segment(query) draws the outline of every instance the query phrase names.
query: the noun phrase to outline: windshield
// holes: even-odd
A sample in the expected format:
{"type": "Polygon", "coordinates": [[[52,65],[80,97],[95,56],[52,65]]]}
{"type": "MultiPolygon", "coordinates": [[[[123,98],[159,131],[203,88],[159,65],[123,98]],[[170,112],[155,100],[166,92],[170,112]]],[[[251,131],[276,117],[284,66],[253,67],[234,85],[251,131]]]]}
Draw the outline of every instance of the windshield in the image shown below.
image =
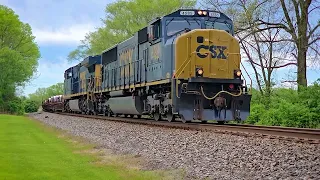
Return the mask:
{"type": "Polygon", "coordinates": [[[206,21],[205,24],[205,28],[208,29],[215,29],[224,30],[231,34],[231,25],[227,23],[215,22],[210,21],[206,21]]]}
{"type": "Polygon", "coordinates": [[[184,20],[180,19],[182,20],[167,20],[166,24],[167,24],[166,28],[167,32],[167,36],[171,36],[178,32],[183,30],[187,28],[191,30],[194,29],[201,29],[201,22],[198,20],[184,20]]]}

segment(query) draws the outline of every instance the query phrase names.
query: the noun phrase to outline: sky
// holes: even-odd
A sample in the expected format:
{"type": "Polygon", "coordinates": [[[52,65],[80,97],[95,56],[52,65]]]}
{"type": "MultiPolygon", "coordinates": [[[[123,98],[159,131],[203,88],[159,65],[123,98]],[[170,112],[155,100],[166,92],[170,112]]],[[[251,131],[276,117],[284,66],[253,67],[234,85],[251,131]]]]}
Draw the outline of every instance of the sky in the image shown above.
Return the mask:
{"type": "MultiPolygon", "coordinates": [[[[77,63],[78,62],[68,63],[67,58],[70,51],[74,50],[87,33],[102,25],[101,19],[105,16],[104,10],[107,4],[116,1],[114,0],[93,0],[89,1],[69,0],[0,0],[0,4],[5,5],[14,10],[19,16],[20,20],[31,25],[33,33],[40,48],[41,58],[39,61],[38,71],[33,79],[23,90],[24,95],[35,92],[37,88],[48,87],[59,82],[63,82],[63,75],[65,70],[77,63]]],[[[280,81],[293,74],[294,69],[287,68],[279,70],[275,73],[276,80],[280,81]]],[[[320,69],[313,69],[308,71],[307,77],[309,82],[313,82],[320,77],[320,69]]],[[[249,74],[253,75],[249,67],[249,74]]]]}
{"type": "Polygon", "coordinates": [[[74,50],[87,33],[102,25],[101,19],[105,15],[104,11],[107,4],[116,1],[114,0],[92,0],[88,1],[68,0],[0,0],[0,4],[7,6],[15,11],[22,22],[30,24],[37,43],[40,48],[41,56],[39,60],[39,65],[36,73],[31,82],[27,84],[23,91],[24,95],[35,92],[37,88],[48,87],[59,82],[63,82],[64,71],[78,62],[68,63],[67,58],[70,51],[74,50]]]}

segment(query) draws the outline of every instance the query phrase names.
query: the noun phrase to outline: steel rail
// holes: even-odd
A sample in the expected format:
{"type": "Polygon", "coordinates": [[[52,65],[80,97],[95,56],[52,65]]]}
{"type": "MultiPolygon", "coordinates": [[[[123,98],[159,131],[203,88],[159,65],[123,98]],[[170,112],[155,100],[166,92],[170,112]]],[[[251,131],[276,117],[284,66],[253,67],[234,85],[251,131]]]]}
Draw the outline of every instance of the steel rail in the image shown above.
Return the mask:
{"type": "Polygon", "coordinates": [[[79,114],[74,114],[58,112],[54,112],[56,114],[88,118],[104,120],[121,122],[126,123],[130,123],[146,125],[151,126],[157,126],[171,128],[184,129],[189,130],[208,131],[212,131],[226,133],[231,133],[237,135],[242,135],[247,136],[251,134],[255,136],[265,136],[271,138],[277,138],[300,142],[307,142],[315,144],[320,144],[320,129],[300,128],[283,127],[275,126],[261,126],[241,124],[229,124],[219,125],[215,123],[209,123],[203,124],[194,122],[188,123],[177,122],[159,121],[152,120],[148,119],[128,118],[116,117],[98,116],[79,114]]]}

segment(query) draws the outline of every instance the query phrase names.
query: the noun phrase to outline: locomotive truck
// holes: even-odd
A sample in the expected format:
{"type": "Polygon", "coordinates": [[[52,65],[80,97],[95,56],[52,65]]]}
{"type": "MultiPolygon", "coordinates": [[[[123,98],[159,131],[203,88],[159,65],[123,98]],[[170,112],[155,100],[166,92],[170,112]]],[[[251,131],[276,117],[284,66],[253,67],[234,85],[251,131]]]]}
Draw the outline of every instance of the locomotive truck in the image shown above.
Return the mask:
{"type": "Polygon", "coordinates": [[[128,39],[109,48],[98,55],[88,56],[80,63],[66,70],[64,74],[64,89],[63,100],[64,106],[63,111],[68,112],[112,116],[123,116],[128,117],[148,115],[157,121],[163,119],[174,121],[179,118],[185,123],[195,119],[204,122],[211,120],[216,120],[220,123],[233,120],[242,121],[246,119],[250,111],[251,93],[240,69],[241,60],[239,43],[234,36],[234,28],[232,20],[223,13],[209,10],[180,9],[166,15],[155,19],[128,39]]]}

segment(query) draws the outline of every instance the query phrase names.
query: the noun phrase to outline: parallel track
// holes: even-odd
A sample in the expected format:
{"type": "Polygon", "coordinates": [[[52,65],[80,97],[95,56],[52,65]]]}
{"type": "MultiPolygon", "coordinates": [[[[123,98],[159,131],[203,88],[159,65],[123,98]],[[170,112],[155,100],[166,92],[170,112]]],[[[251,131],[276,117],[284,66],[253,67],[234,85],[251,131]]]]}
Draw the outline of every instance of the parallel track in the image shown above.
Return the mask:
{"type": "Polygon", "coordinates": [[[256,136],[282,139],[292,141],[302,142],[306,142],[314,144],[320,144],[320,129],[298,128],[294,128],[274,126],[260,126],[240,124],[231,124],[219,125],[215,123],[200,124],[195,122],[187,123],[176,122],[158,121],[150,120],[146,119],[126,118],[116,117],[96,116],[79,114],[75,114],[56,112],[57,114],[80,117],[113,121],[128,123],[132,123],[153,126],[158,126],[170,128],[174,128],[191,130],[206,131],[212,131],[225,133],[229,133],[233,134],[238,135],[250,136],[250,134],[256,136]]]}

